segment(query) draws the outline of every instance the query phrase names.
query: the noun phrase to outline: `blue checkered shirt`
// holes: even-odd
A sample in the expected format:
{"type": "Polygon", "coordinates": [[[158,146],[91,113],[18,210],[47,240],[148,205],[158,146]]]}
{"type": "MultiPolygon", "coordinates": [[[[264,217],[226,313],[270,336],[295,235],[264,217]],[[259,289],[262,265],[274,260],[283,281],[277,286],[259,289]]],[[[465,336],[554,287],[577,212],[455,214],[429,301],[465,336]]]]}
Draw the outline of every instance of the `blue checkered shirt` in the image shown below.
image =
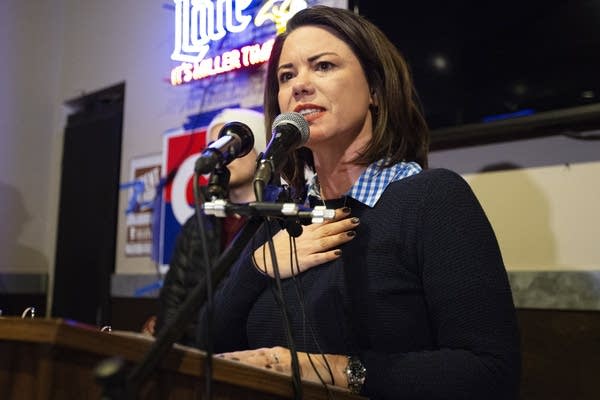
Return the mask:
{"type": "MultiPolygon", "coordinates": [[[[391,183],[423,171],[421,167],[417,162],[400,162],[384,169],[379,168],[386,161],[382,159],[369,165],[346,194],[348,196],[370,207],[374,207],[377,202],[385,190],[391,183]]],[[[315,174],[311,179],[308,186],[308,196],[321,200],[318,178],[315,174]]]]}

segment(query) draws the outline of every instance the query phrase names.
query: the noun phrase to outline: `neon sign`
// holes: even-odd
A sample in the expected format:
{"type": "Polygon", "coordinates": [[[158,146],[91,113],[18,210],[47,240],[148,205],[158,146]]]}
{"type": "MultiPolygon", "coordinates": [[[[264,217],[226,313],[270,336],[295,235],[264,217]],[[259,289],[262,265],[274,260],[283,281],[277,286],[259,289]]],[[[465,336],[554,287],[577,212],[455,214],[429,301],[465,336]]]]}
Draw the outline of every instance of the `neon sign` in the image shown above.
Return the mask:
{"type": "Polygon", "coordinates": [[[275,35],[283,30],[288,19],[298,11],[309,6],[305,0],[175,0],[175,42],[171,59],[182,63],[171,70],[171,84],[175,86],[216,75],[264,63],[268,60],[275,35]]]}
{"type": "Polygon", "coordinates": [[[273,44],[274,38],[262,44],[256,44],[225,52],[212,58],[207,58],[195,63],[184,63],[172,69],[171,74],[171,84],[178,85],[202,79],[207,77],[266,62],[268,60],[273,44]]]}

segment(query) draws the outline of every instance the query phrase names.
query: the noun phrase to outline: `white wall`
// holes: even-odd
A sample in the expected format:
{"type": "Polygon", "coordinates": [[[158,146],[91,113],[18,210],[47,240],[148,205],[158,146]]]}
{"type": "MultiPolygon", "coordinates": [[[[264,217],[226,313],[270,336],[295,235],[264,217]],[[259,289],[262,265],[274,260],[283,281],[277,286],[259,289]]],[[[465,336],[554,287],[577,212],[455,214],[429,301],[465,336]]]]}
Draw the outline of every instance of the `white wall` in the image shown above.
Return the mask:
{"type": "Polygon", "coordinates": [[[0,3],[0,58],[2,62],[0,81],[0,272],[9,271],[28,273],[46,272],[52,263],[53,256],[56,204],[56,187],[53,177],[53,165],[56,165],[58,132],[56,128],[60,117],[60,98],[58,90],[60,78],[62,43],[62,1],[34,1],[5,0],[0,3]]]}
{"type": "Polygon", "coordinates": [[[507,269],[515,271],[522,270],[548,270],[552,271],[579,270],[600,270],[600,140],[578,140],[558,135],[546,137],[432,152],[430,156],[430,166],[443,166],[454,170],[464,175],[481,202],[494,228],[499,241],[507,269]],[[512,169],[495,172],[479,172],[502,164],[512,166],[512,169]]]}
{"type": "Polygon", "coordinates": [[[508,270],[579,270],[600,269],[600,162],[530,168],[516,171],[493,172],[482,174],[469,175],[468,180],[484,206],[499,239],[505,262],[508,270]]]}

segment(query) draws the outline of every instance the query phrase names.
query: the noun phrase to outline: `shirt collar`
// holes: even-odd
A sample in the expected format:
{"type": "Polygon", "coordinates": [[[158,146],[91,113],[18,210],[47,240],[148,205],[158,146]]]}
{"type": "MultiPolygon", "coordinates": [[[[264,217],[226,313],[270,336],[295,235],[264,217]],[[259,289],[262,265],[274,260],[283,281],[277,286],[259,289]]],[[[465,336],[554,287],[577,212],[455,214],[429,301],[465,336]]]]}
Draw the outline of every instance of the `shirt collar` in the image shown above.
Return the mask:
{"type": "MultiPolygon", "coordinates": [[[[400,162],[389,167],[385,168],[380,168],[386,160],[382,159],[369,165],[346,194],[358,201],[370,207],[374,207],[387,187],[394,182],[423,171],[421,167],[417,162],[400,162]]],[[[321,200],[319,184],[317,175],[315,173],[308,184],[308,196],[314,197],[318,200],[321,200]]]]}

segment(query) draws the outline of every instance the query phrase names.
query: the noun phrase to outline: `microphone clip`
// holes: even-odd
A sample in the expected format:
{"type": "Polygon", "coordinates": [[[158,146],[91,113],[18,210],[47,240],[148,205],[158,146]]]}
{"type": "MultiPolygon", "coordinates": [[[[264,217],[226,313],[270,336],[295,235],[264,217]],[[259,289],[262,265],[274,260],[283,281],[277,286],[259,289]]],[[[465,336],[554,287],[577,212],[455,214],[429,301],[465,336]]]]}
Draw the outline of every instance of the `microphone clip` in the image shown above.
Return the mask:
{"type": "Polygon", "coordinates": [[[230,174],[230,170],[224,165],[218,165],[209,176],[207,188],[207,197],[210,199],[223,199],[228,197],[229,187],[230,174]]]}

